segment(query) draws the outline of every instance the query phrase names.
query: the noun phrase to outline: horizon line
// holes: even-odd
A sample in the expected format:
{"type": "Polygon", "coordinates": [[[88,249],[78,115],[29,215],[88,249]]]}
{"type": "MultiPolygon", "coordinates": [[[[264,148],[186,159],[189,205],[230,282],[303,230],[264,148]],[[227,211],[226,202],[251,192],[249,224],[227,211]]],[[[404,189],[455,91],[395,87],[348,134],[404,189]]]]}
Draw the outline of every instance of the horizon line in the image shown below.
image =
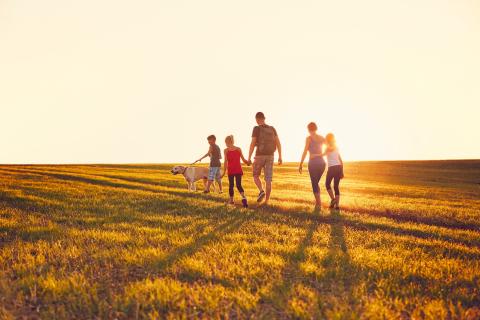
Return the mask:
{"type": "MultiPolygon", "coordinates": [[[[190,164],[187,162],[81,162],[75,163],[77,162],[39,163],[0,163],[0,166],[30,166],[39,165],[39,166],[46,165],[161,165],[184,164],[190,164]]],[[[372,160],[350,160],[344,161],[345,163],[378,162],[433,162],[456,161],[460,162],[463,161],[480,161],[480,158],[448,158],[446,159],[394,159],[372,160]]],[[[300,161],[284,161],[282,165],[289,164],[298,164],[300,161]]],[[[208,161],[204,162],[196,165],[208,165],[208,161]]]]}

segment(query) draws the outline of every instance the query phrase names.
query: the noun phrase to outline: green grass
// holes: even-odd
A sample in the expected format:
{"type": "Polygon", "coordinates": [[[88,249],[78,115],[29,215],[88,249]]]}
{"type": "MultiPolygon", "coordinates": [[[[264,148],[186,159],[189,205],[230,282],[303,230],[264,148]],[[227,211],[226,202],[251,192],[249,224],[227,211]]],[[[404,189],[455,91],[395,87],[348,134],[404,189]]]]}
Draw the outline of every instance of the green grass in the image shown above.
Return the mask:
{"type": "MultiPolygon", "coordinates": [[[[298,174],[294,164],[276,167],[273,198],[270,207],[245,209],[225,205],[227,195],[188,193],[182,177],[169,174],[169,165],[0,166],[0,319],[31,318],[56,319],[232,318],[373,319],[479,319],[480,312],[480,161],[441,161],[437,162],[372,162],[347,164],[341,187],[343,210],[314,212],[308,176],[298,174]]],[[[245,179],[246,190],[252,204],[256,193],[248,170],[245,179]]]]}

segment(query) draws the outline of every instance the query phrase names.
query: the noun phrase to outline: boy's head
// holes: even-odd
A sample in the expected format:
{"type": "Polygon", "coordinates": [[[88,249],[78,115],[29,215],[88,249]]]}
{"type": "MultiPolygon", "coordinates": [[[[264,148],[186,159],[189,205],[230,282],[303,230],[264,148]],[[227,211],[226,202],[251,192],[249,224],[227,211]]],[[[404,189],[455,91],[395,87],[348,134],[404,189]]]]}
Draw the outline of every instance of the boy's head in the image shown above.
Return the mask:
{"type": "Polygon", "coordinates": [[[265,123],[265,116],[263,112],[257,112],[255,118],[258,125],[266,124],[265,123]]]}
{"type": "Polygon", "coordinates": [[[208,143],[211,145],[215,144],[216,140],[216,139],[215,135],[209,135],[207,138],[208,143]]]}

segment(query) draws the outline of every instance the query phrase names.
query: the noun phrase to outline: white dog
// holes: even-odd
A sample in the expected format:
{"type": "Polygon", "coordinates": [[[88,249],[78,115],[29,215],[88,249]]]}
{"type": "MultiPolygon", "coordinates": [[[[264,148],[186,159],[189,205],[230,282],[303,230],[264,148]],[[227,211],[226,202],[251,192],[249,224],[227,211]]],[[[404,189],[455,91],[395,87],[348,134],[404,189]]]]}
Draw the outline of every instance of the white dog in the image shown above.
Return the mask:
{"type": "MultiPolygon", "coordinates": [[[[209,169],[208,167],[195,167],[175,166],[171,171],[172,175],[182,174],[187,182],[189,191],[196,191],[196,182],[199,180],[203,180],[205,186],[207,182],[208,177],[209,169]]],[[[222,169],[218,178],[217,176],[217,183],[221,180],[221,176],[224,174],[222,169]]],[[[216,191],[214,182],[212,185],[214,190],[216,191]]]]}

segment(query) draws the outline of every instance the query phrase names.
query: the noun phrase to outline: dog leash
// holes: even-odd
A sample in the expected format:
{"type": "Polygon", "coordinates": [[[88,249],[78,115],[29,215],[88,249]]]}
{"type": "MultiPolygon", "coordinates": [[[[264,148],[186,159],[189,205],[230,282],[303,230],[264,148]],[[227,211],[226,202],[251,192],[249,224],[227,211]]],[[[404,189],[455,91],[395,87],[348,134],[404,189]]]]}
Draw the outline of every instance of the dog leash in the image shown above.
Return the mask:
{"type": "MultiPolygon", "coordinates": [[[[193,165],[197,163],[198,162],[200,162],[198,160],[194,162],[189,164],[189,165],[193,165]]],[[[187,166],[187,168],[186,166],[182,174],[185,174],[186,170],[190,167],[187,166]]]]}

